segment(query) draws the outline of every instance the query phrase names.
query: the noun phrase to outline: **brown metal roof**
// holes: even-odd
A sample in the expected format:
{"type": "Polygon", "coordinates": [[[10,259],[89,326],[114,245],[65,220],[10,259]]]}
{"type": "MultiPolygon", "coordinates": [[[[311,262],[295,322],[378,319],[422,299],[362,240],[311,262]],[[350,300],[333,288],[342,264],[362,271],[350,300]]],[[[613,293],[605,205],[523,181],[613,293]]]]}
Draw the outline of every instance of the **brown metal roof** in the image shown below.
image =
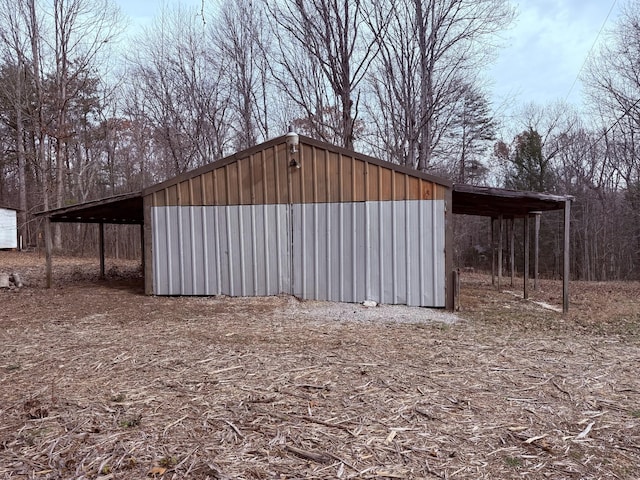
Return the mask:
{"type": "Polygon", "coordinates": [[[135,193],[124,194],[84,203],[71,206],[54,209],[39,213],[38,215],[48,216],[52,222],[98,223],[125,224],[144,224],[143,211],[143,198],[141,192],[133,192],[135,193]]]}
{"type": "MultiPolygon", "coordinates": [[[[38,214],[49,216],[52,222],[112,223],[119,224],[144,224],[143,196],[192,177],[236,161],[260,150],[281,143],[285,137],[279,137],[269,141],[147,188],[143,191],[106,198],[72,206],[54,209],[38,214]]],[[[525,217],[533,212],[557,210],[563,209],[566,201],[572,201],[573,197],[543,193],[518,191],[489,187],[482,187],[456,183],[453,187],[453,213],[484,216],[525,217]]],[[[309,138],[301,136],[299,142],[324,148],[329,148],[338,153],[347,153],[364,161],[389,168],[416,177],[431,181],[447,187],[452,185],[448,180],[387,162],[309,138]]]]}
{"type": "Polygon", "coordinates": [[[471,215],[497,217],[501,214],[505,217],[524,217],[534,212],[560,210],[564,209],[566,202],[575,199],[571,196],[550,194],[526,191],[518,191],[489,187],[485,187],[462,184],[454,184],[453,189],[453,213],[471,215]]]}

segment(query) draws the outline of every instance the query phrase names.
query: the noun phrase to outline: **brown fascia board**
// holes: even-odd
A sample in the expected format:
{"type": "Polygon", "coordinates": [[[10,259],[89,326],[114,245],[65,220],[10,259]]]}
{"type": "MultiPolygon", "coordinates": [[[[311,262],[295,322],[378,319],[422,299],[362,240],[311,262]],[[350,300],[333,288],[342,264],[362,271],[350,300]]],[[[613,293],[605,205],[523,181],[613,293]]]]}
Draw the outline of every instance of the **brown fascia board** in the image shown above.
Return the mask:
{"type": "Polygon", "coordinates": [[[139,191],[124,194],[120,194],[86,202],[47,210],[35,213],[34,216],[38,217],[41,216],[46,216],[57,215],[102,205],[132,198],[141,197],[143,192],[139,191]]]}
{"type": "MultiPolygon", "coordinates": [[[[184,173],[159,183],[148,187],[142,191],[142,195],[146,196],[168,187],[178,184],[184,181],[197,176],[222,167],[247,157],[257,152],[286,142],[286,136],[283,135],[270,140],[195,169],[184,173]]],[[[417,170],[389,162],[325,142],[301,135],[299,135],[299,143],[317,147],[336,153],[347,155],[366,162],[438,184],[448,188],[453,188],[453,183],[445,178],[421,172],[417,170]]]]}
{"type": "Polygon", "coordinates": [[[508,198],[527,198],[546,201],[557,202],[574,201],[575,197],[568,195],[559,195],[542,192],[538,192],[522,190],[516,190],[493,187],[479,186],[464,184],[454,184],[453,189],[457,192],[508,198]]]}

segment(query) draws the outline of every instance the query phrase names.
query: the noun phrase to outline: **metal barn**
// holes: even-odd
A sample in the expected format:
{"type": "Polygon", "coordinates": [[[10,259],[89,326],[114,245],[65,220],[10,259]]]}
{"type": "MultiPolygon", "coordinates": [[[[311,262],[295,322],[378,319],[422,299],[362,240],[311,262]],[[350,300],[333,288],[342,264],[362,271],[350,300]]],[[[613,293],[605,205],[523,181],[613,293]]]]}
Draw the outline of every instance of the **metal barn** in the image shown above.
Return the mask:
{"type": "Polygon", "coordinates": [[[370,300],[382,303],[434,307],[452,306],[453,300],[446,273],[451,271],[449,248],[451,241],[450,225],[452,185],[447,180],[408,169],[305,137],[289,134],[146,189],[142,193],[144,205],[144,254],[146,293],[158,295],[210,295],[253,296],[291,294],[304,299],[355,302],[370,300]]]}
{"type": "Polygon", "coordinates": [[[18,248],[17,221],[17,212],[15,209],[4,207],[0,207],[0,249],[13,249],[18,248]]]}

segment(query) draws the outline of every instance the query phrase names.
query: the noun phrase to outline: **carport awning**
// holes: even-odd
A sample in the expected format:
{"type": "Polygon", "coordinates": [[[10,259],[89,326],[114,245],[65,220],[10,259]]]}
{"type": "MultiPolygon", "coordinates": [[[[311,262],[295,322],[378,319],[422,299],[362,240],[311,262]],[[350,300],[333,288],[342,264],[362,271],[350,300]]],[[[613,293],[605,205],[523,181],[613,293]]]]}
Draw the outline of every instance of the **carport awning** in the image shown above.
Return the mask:
{"type": "MultiPolygon", "coordinates": [[[[534,212],[557,210],[564,210],[566,201],[571,201],[574,197],[524,191],[518,191],[489,187],[484,187],[461,184],[456,184],[453,188],[453,213],[458,214],[475,215],[495,217],[524,217],[534,212]]],[[[134,192],[66,207],[49,210],[38,215],[48,216],[52,222],[97,223],[128,224],[144,224],[142,192],[134,192]]]]}
{"type": "Polygon", "coordinates": [[[142,225],[144,223],[142,191],[133,193],[124,194],[84,203],[50,210],[40,213],[40,215],[49,217],[51,222],[94,223],[121,224],[138,224],[142,225]]]}
{"type": "Polygon", "coordinates": [[[516,191],[498,188],[474,186],[463,184],[456,184],[453,188],[452,198],[453,202],[453,214],[460,214],[496,217],[501,215],[506,218],[511,217],[524,217],[536,212],[559,210],[564,210],[566,201],[572,201],[573,197],[526,191],[516,191]]]}
{"type": "MultiPolygon", "coordinates": [[[[459,214],[483,216],[499,219],[498,274],[498,288],[500,288],[500,278],[502,274],[502,223],[504,218],[523,218],[525,226],[525,231],[528,232],[528,221],[530,216],[546,211],[564,210],[563,275],[563,312],[567,313],[569,306],[569,288],[570,266],[569,256],[570,242],[570,210],[573,197],[526,191],[516,191],[505,189],[475,186],[463,184],[457,184],[453,186],[452,199],[452,209],[454,214],[459,214]]],[[[525,236],[524,271],[524,299],[528,298],[529,256],[529,237],[528,233],[525,236]]],[[[511,242],[511,254],[513,259],[513,242],[511,242]]],[[[535,251],[536,265],[538,252],[536,247],[535,251]]],[[[492,244],[494,232],[492,222],[492,244]]]]}

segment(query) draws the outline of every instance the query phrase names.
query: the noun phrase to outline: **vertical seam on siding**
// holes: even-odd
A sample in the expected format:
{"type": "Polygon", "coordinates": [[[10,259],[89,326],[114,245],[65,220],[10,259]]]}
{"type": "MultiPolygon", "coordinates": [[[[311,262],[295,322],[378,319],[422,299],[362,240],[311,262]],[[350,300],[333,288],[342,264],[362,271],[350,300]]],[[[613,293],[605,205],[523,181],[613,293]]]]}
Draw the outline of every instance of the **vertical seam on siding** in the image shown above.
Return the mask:
{"type": "Polygon", "coordinates": [[[209,251],[208,240],[209,236],[208,231],[209,229],[207,219],[207,213],[208,207],[201,207],[202,229],[203,254],[204,270],[204,289],[205,295],[209,295],[211,293],[209,275],[209,251]]]}

